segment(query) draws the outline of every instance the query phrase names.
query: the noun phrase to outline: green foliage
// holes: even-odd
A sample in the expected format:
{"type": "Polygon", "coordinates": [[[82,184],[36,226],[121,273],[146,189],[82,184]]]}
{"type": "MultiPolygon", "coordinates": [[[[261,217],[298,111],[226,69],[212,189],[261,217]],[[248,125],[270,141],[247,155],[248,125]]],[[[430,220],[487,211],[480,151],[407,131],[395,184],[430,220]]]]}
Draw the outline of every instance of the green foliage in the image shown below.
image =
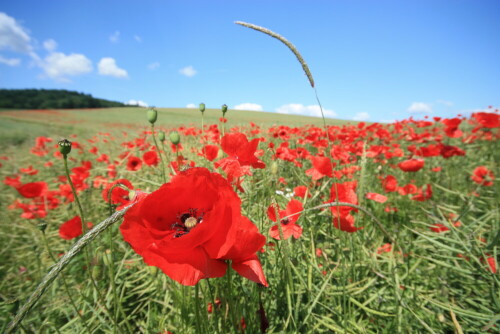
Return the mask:
{"type": "Polygon", "coordinates": [[[0,108],[25,109],[63,109],[86,108],[122,107],[127,105],[117,102],[94,98],[90,94],[86,94],[73,91],[63,90],[33,89],[0,89],[0,108]]]}

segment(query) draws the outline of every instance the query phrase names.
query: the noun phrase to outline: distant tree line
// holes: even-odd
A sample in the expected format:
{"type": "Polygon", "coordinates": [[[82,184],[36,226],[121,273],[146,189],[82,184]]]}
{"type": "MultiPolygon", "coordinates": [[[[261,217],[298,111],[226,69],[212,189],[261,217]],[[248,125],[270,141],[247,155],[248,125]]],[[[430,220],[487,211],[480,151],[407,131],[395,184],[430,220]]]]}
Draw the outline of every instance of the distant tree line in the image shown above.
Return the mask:
{"type": "Polygon", "coordinates": [[[128,105],[118,102],[110,101],[103,99],[94,98],[89,94],[80,93],[75,91],[45,89],[0,89],[0,108],[31,109],[60,109],[83,108],[123,107],[128,105]]]}

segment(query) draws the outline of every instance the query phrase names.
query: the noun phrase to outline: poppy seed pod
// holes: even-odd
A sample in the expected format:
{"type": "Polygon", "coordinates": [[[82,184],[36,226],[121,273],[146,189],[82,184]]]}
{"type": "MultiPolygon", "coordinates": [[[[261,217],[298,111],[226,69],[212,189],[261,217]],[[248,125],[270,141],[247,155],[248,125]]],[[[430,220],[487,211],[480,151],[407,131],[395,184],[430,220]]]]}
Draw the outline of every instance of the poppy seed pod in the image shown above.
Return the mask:
{"type": "Polygon", "coordinates": [[[224,116],[227,111],[228,109],[228,106],[225,104],[223,104],[221,108],[221,109],[224,116]]]}
{"type": "Polygon", "coordinates": [[[200,103],[199,106],[200,113],[201,111],[203,113],[205,110],[205,104],[204,103],[200,103]]]}
{"type": "Polygon", "coordinates": [[[149,109],[147,112],[147,118],[150,123],[153,124],[156,122],[157,118],[157,114],[158,114],[156,110],[154,109],[149,109]]]}
{"type": "Polygon", "coordinates": [[[64,155],[64,156],[68,155],[71,151],[72,143],[66,139],[64,139],[58,142],[58,144],[60,153],[64,155]]]}
{"type": "Polygon", "coordinates": [[[163,140],[164,142],[166,138],[165,137],[165,133],[162,131],[160,131],[158,135],[159,140],[163,142],[163,140]]]}
{"type": "Polygon", "coordinates": [[[172,143],[172,144],[177,145],[180,143],[180,136],[178,132],[176,131],[174,131],[170,133],[169,137],[172,143]]]}

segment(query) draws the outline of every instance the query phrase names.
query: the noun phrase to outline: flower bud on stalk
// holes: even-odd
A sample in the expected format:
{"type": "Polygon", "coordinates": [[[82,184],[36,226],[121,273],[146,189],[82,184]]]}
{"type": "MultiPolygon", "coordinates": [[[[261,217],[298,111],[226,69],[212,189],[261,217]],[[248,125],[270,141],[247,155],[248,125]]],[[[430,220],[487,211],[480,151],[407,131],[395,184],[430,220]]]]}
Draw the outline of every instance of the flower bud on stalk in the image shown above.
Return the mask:
{"type": "Polygon", "coordinates": [[[156,122],[157,118],[157,113],[156,109],[149,109],[147,112],[147,118],[150,123],[153,124],[156,122]]]}
{"type": "Polygon", "coordinates": [[[174,131],[170,133],[169,137],[172,143],[172,144],[177,145],[180,143],[180,136],[178,132],[176,131],[174,131]]]}
{"type": "Polygon", "coordinates": [[[71,142],[66,139],[64,139],[58,142],[58,144],[60,153],[66,156],[71,152],[72,144],[71,142]]]}
{"type": "Polygon", "coordinates": [[[200,102],[199,107],[200,112],[202,112],[202,114],[205,110],[205,103],[201,103],[200,102]]]}
{"type": "Polygon", "coordinates": [[[274,161],[271,165],[270,167],[272,175],[277,175],[278,173],[278,163],[274,161]]]}
{"type": "Polygon", "coordinates": [[[223,116],[223,118],[228,109],[228,106],[225,104],[223,104],[221,108],[223,116]]]}
{"type": "Polygon", "coordinates": [[[166,138],[165,135],[166,134],[162,131],[161,130],[158,134],[158,137],[161,142],[164,142],[166,138]]]}

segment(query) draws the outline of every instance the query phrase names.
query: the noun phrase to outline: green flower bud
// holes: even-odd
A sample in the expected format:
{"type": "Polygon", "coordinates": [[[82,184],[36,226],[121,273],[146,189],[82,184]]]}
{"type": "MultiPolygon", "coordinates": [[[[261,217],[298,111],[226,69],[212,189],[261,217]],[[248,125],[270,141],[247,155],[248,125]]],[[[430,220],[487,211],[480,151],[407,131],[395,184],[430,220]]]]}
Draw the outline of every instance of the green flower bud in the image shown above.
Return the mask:
{"type": "Polygon", "coordinates": [[[199,106],[199,110],[203,113],[205,110],[205,103],[200,103],[199,106]]]}
{"type": "Polygon", "coordinates": [[[147,112],[147,118],[150,123],[153,124],[156,122],[157,118],[157,113],[156,109],[149,109],[147,112]]]}
{"type": "Polygon", "coordinates": [[[223,104],[221,108],[221,109],[224,116],[227,111],[228,109],[228,106],[225,104],[223,104]]]}
{"type": "Polygon", "coordinates": [[[178,145],[180,142],[180,136],[178,132],[176,131],[174,131],[170,133],[169,137],[171,141],[174,145],[178,145]]]}
{"type": "Polygon", "coordinates": [[[162,131],[161,130],[158,134],[158,136],[159,140],[163,142],[164,140],[165,142],[166,136],[165,138],[165,133],[162,131]]]}
{"type": "Polygon", "coordinates": [[[273,175],[277,175],[278,173],[278,164],[275,160],[271,165],[270,167],[271,171],[271,172],[273,175]]]}
{"type": "Polygon", "coordinates": [[[71,151],[72,143],[66,139],[64,139],[58,142],[58,144],[60,153],[64,155],[64,156],[68,155],[71,151]]]}
{"type": "Polygon", "coordinates": [[[45,231],[47,227],[47,223],[43,220],[38,224],[37,223],[37,228],[42,232],[44,232],[45,231]]]}

